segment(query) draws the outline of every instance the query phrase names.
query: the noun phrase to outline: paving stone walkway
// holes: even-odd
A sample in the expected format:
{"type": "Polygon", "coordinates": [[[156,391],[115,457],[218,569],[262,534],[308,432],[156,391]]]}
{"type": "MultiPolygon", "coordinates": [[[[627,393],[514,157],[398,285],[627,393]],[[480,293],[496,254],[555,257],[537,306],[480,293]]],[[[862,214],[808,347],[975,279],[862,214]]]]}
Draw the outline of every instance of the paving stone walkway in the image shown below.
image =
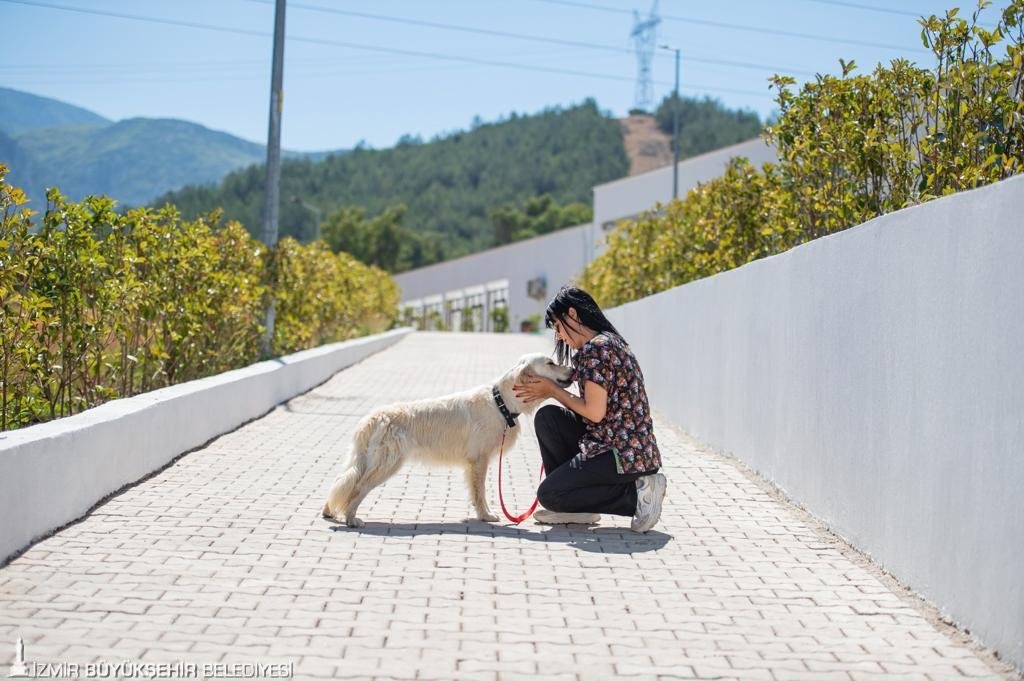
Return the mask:
{"type": "MultiPolygon", "coordinates": [[[[942,624],[875,569],[735,464],[658,421],[657,431],[670,487],[661,524],[646,536],[630,532],[628,518],[605,516],[598,527],[489,524],[473,521],[461,471],[412,465],[370,495],[360,510],[367,527],[354,530],[321,519],[319,512],[358,418],[378,404],[445,393],[487,382],[502,372],[520,353],[550,349],[539,336],[416,333],[265,416],[208,444],[113,498],[81,521],[38,543],[0,571],[0,673],[5,675],[17,635],[23,637],[28,662],[291,662],[295,678],[506,679],[702,678],[707,679],[891,679],[1012,678],[1006,669],[942,624]]],[[[507,498],[517,512],[531,503],[540,459],[529,423],[505,466],[507,498]]],[[[488,482],[493,508],[498,509],[495,467],[488,482]]]]}

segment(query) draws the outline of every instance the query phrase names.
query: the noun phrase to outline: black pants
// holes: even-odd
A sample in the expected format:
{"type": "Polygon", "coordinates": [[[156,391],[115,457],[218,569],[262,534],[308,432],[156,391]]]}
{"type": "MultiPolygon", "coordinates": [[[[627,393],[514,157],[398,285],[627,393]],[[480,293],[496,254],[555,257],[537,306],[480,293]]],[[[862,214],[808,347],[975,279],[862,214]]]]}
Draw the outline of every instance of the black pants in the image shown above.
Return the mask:
{"type": "Polygon", "coordinates": [[[580,456],[579,441],[585,431],[585,422],[578,414],[562,406],[548,405],[539,409],[534,420],[535,430],[539,443],[546,476],[539,485],[537,497],[545,509],[560,512],[588,512],[626,516],[635,516],[637,497],[635,479],[657,471],[619,474],[616,469],[614,454],[610,451],[582,461],[581,468],[570,468],[570,460],[580,456]]]}

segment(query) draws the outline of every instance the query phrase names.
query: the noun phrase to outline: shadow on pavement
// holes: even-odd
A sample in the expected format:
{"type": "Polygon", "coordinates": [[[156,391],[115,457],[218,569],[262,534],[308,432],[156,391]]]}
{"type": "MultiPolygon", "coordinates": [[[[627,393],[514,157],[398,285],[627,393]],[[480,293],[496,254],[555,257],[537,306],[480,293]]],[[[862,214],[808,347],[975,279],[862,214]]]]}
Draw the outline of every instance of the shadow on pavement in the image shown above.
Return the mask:
{"type": "Polygon", "coordinates": [[[645,534],[637,533],[622,527],[605,527],[576,524],[551,526],[534,524],[530,519],[520,526],[487,523],[475,520],[456,522],[390,523],[367,521],[363,528],[352,528],[328,519],[324,519],[331,531],[373,536],[404,537],[444,534],[466,534],[497,539],[506,538],[545,542],[562,542],[581,550],[598,553],[630,554],[658,550],[667,544],[673,536],[654,530],[645,534]]]}

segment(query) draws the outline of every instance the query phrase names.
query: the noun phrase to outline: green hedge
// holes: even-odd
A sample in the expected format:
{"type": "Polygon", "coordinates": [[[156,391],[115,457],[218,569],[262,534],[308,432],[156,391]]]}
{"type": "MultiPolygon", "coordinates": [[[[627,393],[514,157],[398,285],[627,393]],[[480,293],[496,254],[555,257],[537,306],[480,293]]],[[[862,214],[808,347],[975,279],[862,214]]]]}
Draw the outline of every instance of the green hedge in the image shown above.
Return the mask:
{"type": "Polygon", "coordinates": [[[609,237],[607,251],[587,267],[580,282],[604,305],[618,305],[788,249],[803,242],[862,223],[877,216],[941,196],[1002,180],[1023,171],[1024,161],[1024,0],[1012,0],[1001,14],[997,29],[987,30],[977,25],[978,11],[969,19],[959,18],[957,10],[920,20],[923,42],[936,56],[932,68],[923,68],[901,58],[876,67],[871,74],[853,75],[857,65],[841,61],[842,76],[823,75],[795,90],[792,78],[776,76],[772,79],[780,112],[778,123],[766,129],[766,136],[778,149],[779,162],[757,168],[742,158],[732,160],[723,176],[693,189],[685,198],[656,208],[633,221],[623,222],[609,237]]]}
{"type": "Polygon", "coordinates": [[[37,227],[21,190],[5,182],[7,167],[0,163],[0,427],[0,431],[75,413],[103,402],[244,366],[259,359],[264,310],[271,289],[277,304],[273,354],[282,354],[387,328],[393,323],[399,290],[389,275],[343,254],[332,254],[322,241],[306,246],[286,237],[272,254],[235,221],[221,225],[220,212],[185,222],[174,207],[133,209],[122,215],[115,212],[113,199],[91,196],[78,203],[67,201],[55,188],[48,191],[48,209],[37,227]]]}

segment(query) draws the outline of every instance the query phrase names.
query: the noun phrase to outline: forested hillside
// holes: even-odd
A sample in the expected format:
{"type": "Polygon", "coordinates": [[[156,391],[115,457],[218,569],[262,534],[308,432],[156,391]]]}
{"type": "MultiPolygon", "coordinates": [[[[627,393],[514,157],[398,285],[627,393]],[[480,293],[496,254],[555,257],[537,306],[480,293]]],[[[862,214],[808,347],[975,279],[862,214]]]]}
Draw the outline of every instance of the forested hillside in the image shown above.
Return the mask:
{"type": "MultiPolygon", "coordinates": [[[[394,147],[380,150],[357,148],[345,156],[330,156],[318,163],[308,160],[285,160],[282,171],[280,233],[306,239],[313,238],[318,223],[342,206],[360,206],[371,216],[390,208],[405,204],[403,226],[431,243],[423,255],[407,264],[415,267],[439,258],[450,258],[492,246],[496,239],[490,211],[501,206],[526,207],[528,200],[548,193],[558,205],[580,202],[590,205],[592,185],[627,175],[628,165],[618,121],[601,113],[593,99],[571,108],[553,108],[531,116],[511,115],[507,120],[474,126],[471,130],[444,135],[427,142],[407,137],[394,147]]],[[[253,232],[259,229],[265,173],[261,164],[228,174],[217,186],[192,186],[164,195],[155,203],[172,202],[189,217],[223,206],[227,218],[238,219],[253,232]]]]}
{"type": "MultiPolygon", "coordinates": [[[[330,241],[349,246],[388,270],[421,266],[565,226],[567,220],[587,221],[593,185],[629,175],[630,157],[644,150],[626,149],[621,122],[601,112],[592,99],[575,107],[548,109],[536,115],[518,116],[437,137],[427,142],[406,136],[392,149],[357,148],[347,156],[285,161],[281,175],[280,233],[307,240],[330,231],[330,241]],[[404,242],[401,250],[384,243],[396,239],[404,242]]],[[[256,235],[259,229],[263,198],[264,166],[256,165],[229,174],[218,185],[190,186],[160,197],[155,203],[174,202],[188,219],[221,206],[228,218],[238,219],[256,235]]],[[[681,99],[681,158],[756,137],[762,128],[759,118],[752,112],[729,110],[716,100],[681,99]]],[[[671,98],[666,98],[656,111],[658,126],[671,130],[671,98]]]]}

